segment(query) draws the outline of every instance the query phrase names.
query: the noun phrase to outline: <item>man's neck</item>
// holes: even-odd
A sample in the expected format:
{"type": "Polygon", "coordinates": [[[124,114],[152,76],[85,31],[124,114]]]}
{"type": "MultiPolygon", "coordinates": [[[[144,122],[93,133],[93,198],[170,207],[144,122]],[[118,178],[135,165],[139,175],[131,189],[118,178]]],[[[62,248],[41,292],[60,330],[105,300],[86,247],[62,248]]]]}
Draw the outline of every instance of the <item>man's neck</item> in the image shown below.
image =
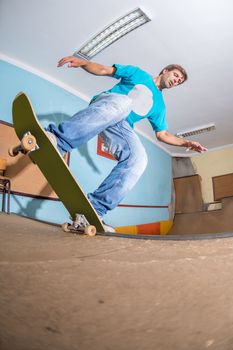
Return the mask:
{"type": "Polygon", "coordinates": [[[163,88],[162,89],[161,82],[161,76],[158,76],[154,78],[154,82],[157,87],[161,92],[163,88]]]}

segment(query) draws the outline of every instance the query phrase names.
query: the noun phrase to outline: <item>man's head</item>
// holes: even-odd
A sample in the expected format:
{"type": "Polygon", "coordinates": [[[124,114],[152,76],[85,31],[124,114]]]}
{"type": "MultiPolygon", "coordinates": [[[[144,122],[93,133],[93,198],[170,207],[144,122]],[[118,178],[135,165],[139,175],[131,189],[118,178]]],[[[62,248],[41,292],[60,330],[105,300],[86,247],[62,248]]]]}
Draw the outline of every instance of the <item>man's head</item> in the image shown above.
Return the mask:
{"type": "Polygon", "coordinates": [[[188,78],[187,72],[185,70],[182,66],[175,64],[171,64],[167,66],[163,68],[163,69],[159,74],[159,87],[161,90],[165,88],[171,88],[175,86],[179,85],[186,81],[188,78]]]}

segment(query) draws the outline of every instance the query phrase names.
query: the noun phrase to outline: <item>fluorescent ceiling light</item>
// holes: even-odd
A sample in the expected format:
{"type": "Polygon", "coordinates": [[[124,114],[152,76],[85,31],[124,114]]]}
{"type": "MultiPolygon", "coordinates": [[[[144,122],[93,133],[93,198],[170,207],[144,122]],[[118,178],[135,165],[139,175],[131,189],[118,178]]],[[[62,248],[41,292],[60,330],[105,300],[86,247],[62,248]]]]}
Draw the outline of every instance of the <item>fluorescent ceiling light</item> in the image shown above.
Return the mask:
{"type": "Polygon", "coordinates": [[[149,18],[139,7],[131,12],[114,22],[102,31],[96,35],[77,51],[74,54],[74,56],[78,56],[89,60],[105,48],[128,33],[151,20],[149,18]]]}
{"type": "Polygon", "coordinates": [[[188,130],[182,131],[175,134],[178,137],[182,137],[180,138],[187,137],[201,134],[202,133],[213,131],[217,128],[216,127],[214,123],[206,125],[205,125],[188,130]]]}

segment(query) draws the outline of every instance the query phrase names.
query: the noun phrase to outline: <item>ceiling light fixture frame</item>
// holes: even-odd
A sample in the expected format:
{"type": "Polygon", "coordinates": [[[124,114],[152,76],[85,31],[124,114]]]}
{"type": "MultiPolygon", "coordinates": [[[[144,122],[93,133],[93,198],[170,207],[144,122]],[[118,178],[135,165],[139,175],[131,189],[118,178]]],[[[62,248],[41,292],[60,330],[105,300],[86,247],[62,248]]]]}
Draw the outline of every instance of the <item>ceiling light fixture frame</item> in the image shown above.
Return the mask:
{"type": "Polygon", "coordinates": [[[127,34],[151,20],[140,7],[139,7],[121,17],[117,20],[112,23],[97,34],[93,37],[87,42],[77,51],[75,51],[73,55],[79,57],[89,60],[96,55],[101,51],[127,34]]]}
{"type": "Polygon", "coordinates": [[[211,124],[204,125],[190,129],[189,129],[182,131],[176,133],[175,136],[182,138],[198,135],[203,133],[210,132],[216,130],[216,127],[214,123],[209,123],[211,124]]]}

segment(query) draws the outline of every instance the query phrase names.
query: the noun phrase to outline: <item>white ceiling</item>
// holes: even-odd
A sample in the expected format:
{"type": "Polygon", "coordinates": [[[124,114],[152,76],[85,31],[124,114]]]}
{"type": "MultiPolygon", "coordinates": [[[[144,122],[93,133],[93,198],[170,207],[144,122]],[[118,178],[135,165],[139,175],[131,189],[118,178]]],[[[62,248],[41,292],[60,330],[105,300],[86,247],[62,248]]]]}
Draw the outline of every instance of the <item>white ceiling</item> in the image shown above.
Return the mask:
{"type": "MultiPolygon", "coordinates": [[[[93,95],[112,86],[117,81],[107,77],[97,77],[88,74],[80,69],[56,68],[56,62],[63,56],[70,55],[95,34],[113,21],[137,7],[141,7],[151,19],[150,22],[124,37],[94,57],[94,61],[108,65],[115,63],[137,65],[156,76],[163,66],[172,63],[177,63],[183,65],[189,73],[189,79],[187,83],[174,89],[164,91],[169,129],[173,133],[211,123],[216,123],[216,131],[193,137],[212,150],[233,145],[233,94],[233,23],[232,19],[233,9],[233,0],[227,0],[94,0],[90,1],[72,0],[0,0],[0,57],[17,62],[55,81],[59,82],[78,94],[84,95],[89,98],[93,95]]],[[[144,121],[137,128],[148,137],[156,140],[149,124],[144,121]]],[[[187,155],[183,148],[165,146],[167,150],[174,155],[187,155]]]]}

